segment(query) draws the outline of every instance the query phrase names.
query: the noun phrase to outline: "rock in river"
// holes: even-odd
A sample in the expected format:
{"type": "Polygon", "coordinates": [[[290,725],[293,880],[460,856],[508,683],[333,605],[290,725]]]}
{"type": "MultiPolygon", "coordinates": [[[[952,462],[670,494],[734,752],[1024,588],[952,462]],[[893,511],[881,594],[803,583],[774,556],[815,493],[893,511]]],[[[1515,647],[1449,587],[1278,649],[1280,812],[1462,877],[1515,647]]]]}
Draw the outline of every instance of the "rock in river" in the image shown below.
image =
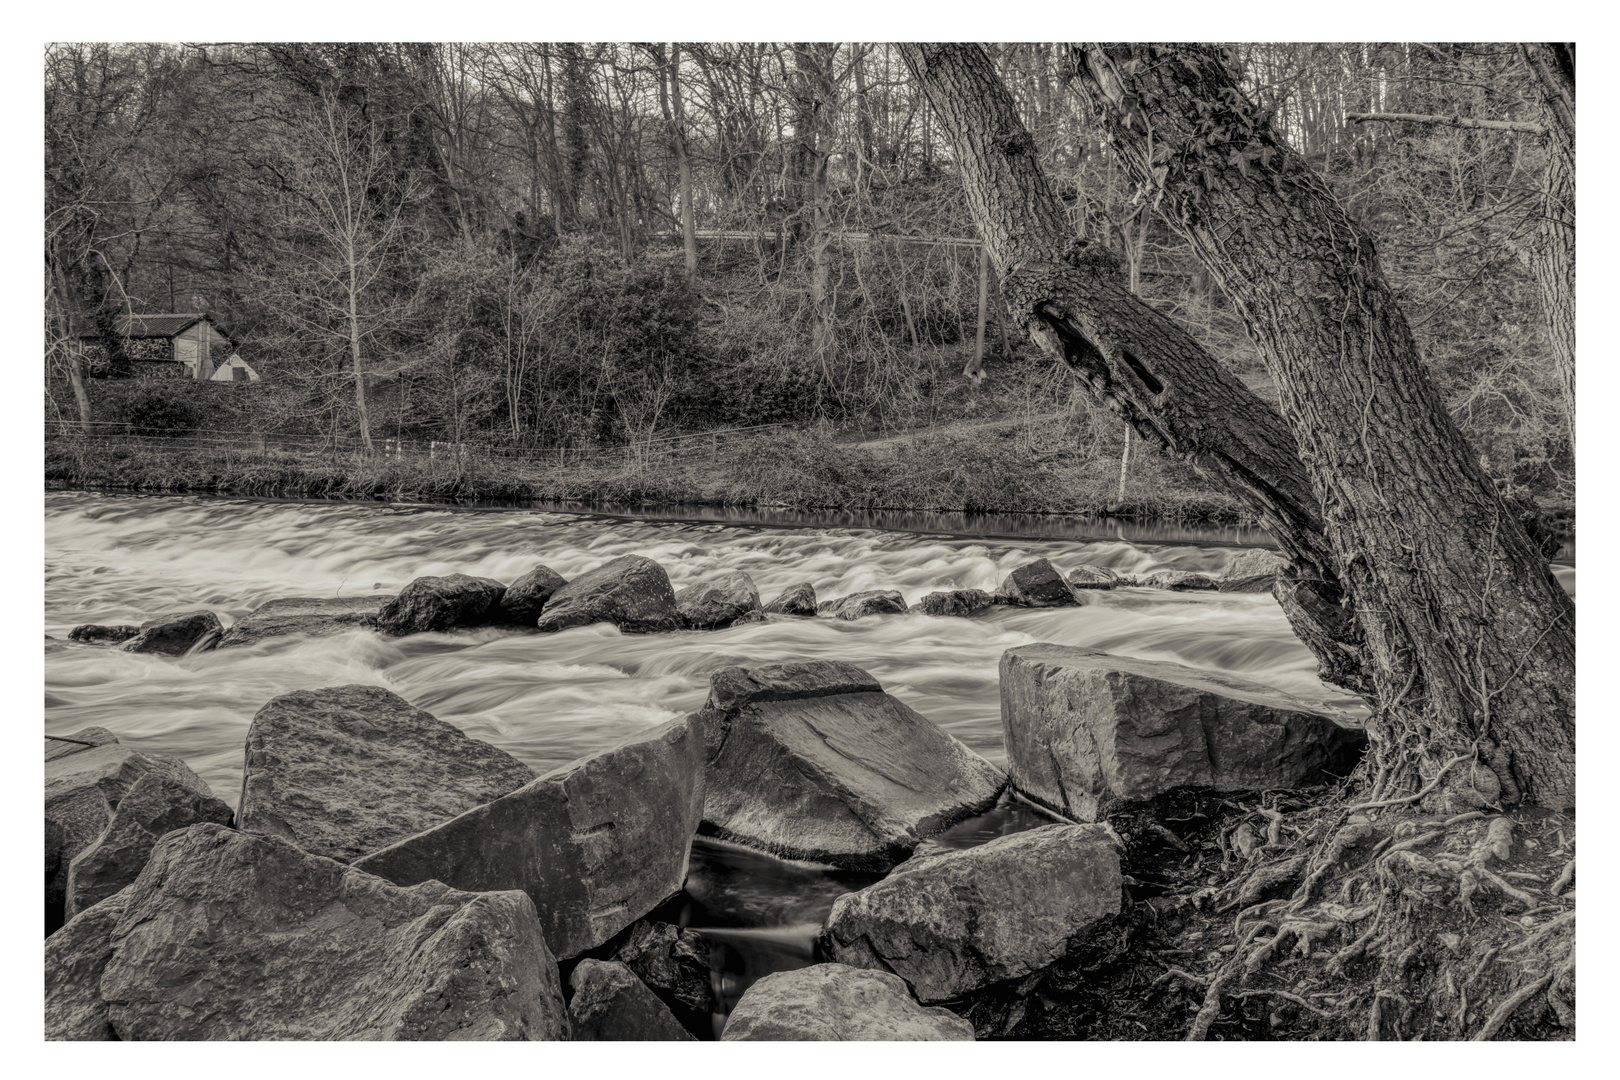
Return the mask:
{"type": "Polygon", "coordinates": [[[937,591],[924,596],[917,606],[917,610],[927,615],[942,616],[970,617],[993,606],[994,600],[990,593],[976,589],[969,590],[937,591]]]}
{"type": "Polygon", "coordinates": [[[720,837],[787,858],[810,860],[854,870],[883,870],[907,856],[922,839],[991,806],[1006,781],[1000,770],[906,705],[885,693],[871,674],[843,661],[819,661],[721,670],[712,676],[709,700],[692,719],[702,733],[708,759],[704,825],[720,837]]]}
{"type": "Polygon", "coordinates": [[[1106,590],[1116,588],[1120,583],[1120,575],[1109,568],[1084,564],[1070,572],[1067,582],[1072,589],[1085,589],[1106,590]]]}
{"type": "Polygon", "coordinates": [[[132,639],[140,633],[141,627],[127,624],[115,625],[83,624],[74,627],[70,632],[68,640],[90,644],[116,644],[132,639]]]}
{"type": "Polygon", "coordinates": [[[681,625],[686,629],[699,630],[721,629],[741,623],[761,620],[763,616],[758,591],[749,575],[741,571],[731,571],[709,581],[689,586],[674,596],[681,625]]]}
{"type": "Polygon", "coordinates": [[[93,1037],[98,1007],[122,1041],[189,1040],[537,1040],[567,1038],[568,1026],[558,973],[529,899],[519,891],[463,893],[435,881],[404,889],[281,840],[204,824],[166,835],[135,884],[105,903],[91,908],[46,944],[47,984],[53,970],[78,972],[47,1014],[47,1038],[93,1037]],[[123,907],[97,952],[96,937],[110,904],[123,907]],[[97,986],[87,976],[98,962],[105,968],[97,986]]]}
{"type": "Polygon", "coordinates": [[[767,974],[746,991],[727,1021],[721,1041],[973,1041],[973,1025],[945,1009],[919,1005],[911,996],[902,980],[891,974],[832,963],[767,974]]]}
{"type": "Polygon", "coordinates": [[[499,603],[499,621],[507,624],[534,627],[545,605],[556,591],[568,583],[563,577],[545,565],[538,565],[507,587],[499,603]]]}
{"type": "Polygon", "coordinates": [[[814,617],[817,613],[817,602],[815,588],[807,581],[789,589],[764,606],[763,611],[768,614],[780,614],[805,617],[814,617]]]}
{"type": "Polygon", "coordinates": [[[585,959],[578,964],[570,978],[574,993],[569,1005],[573,1041],[697,1041],[680,1024],[667,1006],[622,962],[585,959]]]}
{"type": "Polygon", "coordinates": [[[818,612],[846,621],[852,621],[872,614],[904,614],[909,610],[906,602],[897,590],[869,590],[822,602],[818,607],[818,612]]]}
{"type": "Polygon", "coordinates": [[[223,633],[224,628],[215,614],[206,610],[164,614],[141,624],[140,633],[119,646],[125,652],[176,656],[182,656],[192,651],[206,651],[214,647],[223,633]]]}
{"type": "Polygon", "coordinates": [[[537,624],[544,633],[599,622],[612,622],[624,633],[646,633],[676,630],[680,627],[673,591],[666,573],[658,563],[642,556],[625,555],[575,579],[557,590],[547,602],[537,624]]]}
{"type": "Polygon", "coordinates": [[[1037,801],[1081,820],[1095,820],[1115,803],[1149,799],[1174,787],[1186,785],[1230,791],[1301,787],[1348,773],[1360,758],[1366,735],[1346,714],[1232,677],[1172,663],[1138,660],[1075,647],[1036,643],[1006,651],[1000,663],[1002,719],[1013,786],[1037,801]]]}
{"type": "Polygon", "coordinates": [[[353,685],[284,694],[266,703],[255,715],[246,739],[239,827],[246,831],[283,837],[313,853],[347,862],[438,824],[517,789],[534,778],[534,771],[499,748],[471,737],[378,686],[353,685]]]}
{"type": "Polygon", "coordinates": [[[322,636],[357,629],[375,629],[381,609],[396,598],[386,594],[367,597],[293,597],[268,601],[239,621],[226,631],[218,646],[222,648],[250,645],[269,638],[296,634],[322,636]]]}
{"type": "Polygon", "coordinates": [[[833,958],[843,964],[892,972],[907,982],[921,1002],[947,1000],[986,985],[1027,975],[1056,961],[1096,922],[1120,911],[1122,886],[1117,839],[1106,825],[1052,825],[995,839],[985,844],[904,864],[879,883],[835,901],[822,937],[833,958]]]}
{"type": "Polygon", "coordinates": [[[497,621],[505,586],[494,580],[458,573],[441,577],[427,576],[415,578],[379,612],[377,622],[380,629],[395,636],[426,632],[440,632],[452,629],[485,626],[497,621]]]}
{"type": "Polygon", "coordinates": [[[1138,582],[1141,586],[1172,591],[1216,591],[1218,587],[1216,581],[1205,575],[1184,571],[1166,570],[1141,577],[1138,582]]]}
{"type": "Polygon", "coordinates": [[[711,967],[710,950],[706,939],[700,934],[665,923],[642,920],[632,928],[626,940],[615,952],[614,958],[626,964],[647,987],[673,1008],[706,1022],[714,1007],[710,975],[711,967]]]}
{"type": "Polygon", "coordinates": [[[533,898],[554,955],[565,960],[604,943],[679,890],[686,876],[692,839],[702,810],[704,780],[699,743],[685,721],[672,721],[634,736],[611,749],[562,767],[513,792],[357,861],[355,865],[403,885],[434,879],[468,890],[523,889],[533,898]]]}
{"type": "Polygon", "coordinates": [[[995,593],[996,602],[1023,607],[1038,607],[1074,606],[1082,602],[1048,560],[1042,559],[1017,568],[1005,577],[995,593]]]}
{"type": "Polygon", "coordinates": [[[152,770],[136,780],[118,804],[103,832],[70,861],[66,885],[65,915],[68,919],[118,892],[137,879],[158,839],[172,831],[205,821],[230,826],[233,815],[230,806],[212,795],[205,781],[181,782],[162,770],[152,770]]]}

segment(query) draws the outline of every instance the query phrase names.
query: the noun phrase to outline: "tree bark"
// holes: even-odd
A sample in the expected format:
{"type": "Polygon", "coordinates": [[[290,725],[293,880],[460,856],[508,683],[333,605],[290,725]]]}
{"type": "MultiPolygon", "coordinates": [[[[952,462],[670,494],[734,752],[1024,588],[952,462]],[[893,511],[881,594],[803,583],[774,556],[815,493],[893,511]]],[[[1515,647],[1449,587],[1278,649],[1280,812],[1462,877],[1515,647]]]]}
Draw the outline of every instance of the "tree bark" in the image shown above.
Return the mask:
{"type": "Polygon", "coordinates": [[[1488,803],[1526,799],[1561,810],[1574,804],[1574,608],[1516,513],[1504,503],[1431,382],[1369,238],[1244,94],[1216,49],[1206,47],[1088,44],[1077,53],[1077,86],[1101,114],[1113,145],[1133,179],[1162,195],[1162,211],[1213,273],[1243,318],[1279,388],[1281,412],[1296,436],[1337,569],[1365,633],[1365,660],[1378,709],[1368,724],[1384,793],[1418,791],[1452,761],[1473,762],[1453,774],[1444,790],[1488,803]]]}
{"type": "Polygon", "coordinates": [[[1316,502],[1292,435],[1276,412],[1227,371],[1179,326],[1132,294],[1117,258],[1094,242],[1070,239],[1063,209],[1036,161],[1034,144],[1018,117],[1011,97],[978,46],[902,44],[898,47],[952,142],[973,219],[990,252],[1008,315],[1044,350],[1065,363],[1099,404],[1115,412],[1141,436],[1193,465],[1219,487],[1246,505],[1278,542],[1293,566],[1276,593],[1296,632],[1317,657],[1323,679],[1368,694],[1373,687],[1362,673],[1363,642],[1354,612],[1346,608],[1316,502]]]}
{"type": "Polygon", "coordinates": [[[833,65],[837,44],[807,43],[795,45],[796,93],[800,96],[795,113],[795,139],[799,142],[805,187],[803,202],[811,207],[812,217],[808,248],[811,267],[810,295],[812,312],[812,349],[819,363],[826,367],[833,360],[835,329],[830,283],[830,247],[831,211],[827,179],[832,140],[832,123],[836,110],[833,65]]]}
{"type": "Polygon", "coordinates": [[[1545,142],[1548,159],[1543,186],[1543,205],[1538,227],[1538,243],[1533,266],[1541,293],[1548,336],[1564,394],[1571,455],[1575,453],[1576,316],[1575,305],[1575,55],[1573,43],[1528,43],[1520,47],[1538,82],[1548,117],[1545,142]]]}

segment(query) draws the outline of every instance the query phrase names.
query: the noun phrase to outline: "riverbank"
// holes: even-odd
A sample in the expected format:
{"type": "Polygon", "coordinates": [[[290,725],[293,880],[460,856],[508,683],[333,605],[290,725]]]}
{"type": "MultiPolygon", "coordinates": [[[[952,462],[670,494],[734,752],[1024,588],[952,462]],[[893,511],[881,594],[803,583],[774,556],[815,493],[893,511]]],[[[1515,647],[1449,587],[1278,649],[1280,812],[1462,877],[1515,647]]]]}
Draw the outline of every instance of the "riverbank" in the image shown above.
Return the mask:
{"type": "Polygon", "coordinates": [[[1051,425],[1031,430],[942,430],[876,443],[838,443],[824,430],[776,431],[719,447],[708,455],[669,460],[554,465],[494,458],[433,459],[222,448],[167,448],[150,439],[137,444],[106,440],[50,440],[46,445],[45,480],[53,485],[148,492],[452,502],[517,502],[571,500],[817,509],[920,510],[1098,515],[1241,524],[1254,520],[1236,501],[1207,487],[1187,466],[1147,452],[1135,455],[1123,500],[1119,499],[1117,458],[1091,456],[1051,425]]]}

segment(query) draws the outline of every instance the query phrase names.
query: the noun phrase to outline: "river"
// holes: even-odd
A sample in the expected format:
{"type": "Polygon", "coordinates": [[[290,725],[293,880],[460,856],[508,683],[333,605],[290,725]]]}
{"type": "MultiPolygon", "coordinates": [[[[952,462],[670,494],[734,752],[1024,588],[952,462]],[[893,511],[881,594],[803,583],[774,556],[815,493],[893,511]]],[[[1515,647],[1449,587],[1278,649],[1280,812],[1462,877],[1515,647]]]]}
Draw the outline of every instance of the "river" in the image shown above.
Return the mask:
{"type": "MultiPolygon", "coordinates": [[[[254,712],[271,697],[296,689],[358,683],[379,685],[543,772],[701,706],[710,673],[726,665],[814,659],[847,659],[874,674],[887,690],[993,761],[1004,763],[996,666],[1005,649],[1042,640],[1221,671],[1352,709],[1361,702],[1318,681],[1313,660],[1268,594],[1175,593],[1133,588],[1099,593],[1084,607],[1038,610],[997,607],[974,619],[882,615],[851,622],[781,618],[721,631],[626,637],[606,624],[545,635],[489,630],[390,639],[360,631],[334,637],[281,639],[174,660],[58,641],[46,643],[46,734],[67,735],[87,725],[104,725],[133,747],[180,756],[230,804],[238,801],[244,737],[254,712]]],[[[621,554],[642,554],[664,565],[676,590],[727,570],[747,570],[765,601],[805,580],[825,599],[867,589],[898,589],[910,603],[939,588],[994,588],[1009,570],[1043,556],[1063,571],[1088,563],[1134,574],[1173,568],[1220,575],[1236,553],[1268,542],[1257,530],[1010,516],[636,510],[644,514],[48,492],[46,496],[45,633],[62,640],[77,623],[137,623],[165,611],[210,608],[228,623],[275,597],[392,594],[414,577],[462,572],[509,582],[542,562],[569,579],[621,554]]],[[[706,845],[693,856],[695,922],[772,939],[752,952],[727,988],[728,998],[764,969],[808,961],[807,939],[846,879],[706,845]]],[[[1039,822],[1028,812],[1011,808],[962,828],[950,842],[966,843],[1039,822]]],[[[1573,592],[1573,543],[1557,574],[1573,592]]]]}

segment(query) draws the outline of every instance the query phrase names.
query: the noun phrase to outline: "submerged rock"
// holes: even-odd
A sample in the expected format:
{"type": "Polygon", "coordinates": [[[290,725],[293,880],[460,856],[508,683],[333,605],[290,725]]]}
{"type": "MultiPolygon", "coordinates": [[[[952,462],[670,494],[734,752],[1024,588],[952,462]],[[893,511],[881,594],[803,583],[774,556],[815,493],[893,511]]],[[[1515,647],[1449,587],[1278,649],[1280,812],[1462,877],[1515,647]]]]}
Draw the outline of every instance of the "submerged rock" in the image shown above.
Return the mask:
{"type": "Polygon", "coordinates": [[[909,610],[906,602],[897,590],[870,590],[823,602],[818,607],[818,613],[827,614],[844,621],[852,621],[868,615],[879,614],[903,614],[909,610]]]}
{"type": "Polygon", "coordinates": [[[1121,576],[1109,568],[1090,565],[1083,565],[1071,571],[1067,579],[1067,584],[1073,589],[1085,589],[1106,590],[1116,588],[1121,582],[1121,576]]]}
{"type": "Polygon", "coordinates": [[[710,977],[711,963],[708,942],[700,935],[667,923],[642,920],[633,926],[626,941],[615,952],[614,959],[622,962],[665,1003],[690,1015],[707,1020],[715,1005],[710,977]]]}
{"type": "Polygon", "coordinates": [[[707,756],[704,826],[722,838],[787,858],[811,860],[853,870],[882,870],[905,858],[922,839],[992,805],[1006,781],[1000,770],[898,700],[886,694],[871,675],[844,661],[815,662],[725,669],[712,675],[710,698],[692,720],[701,732],[707,756]]]}
{"type": "Polygon", "coordinates": [[[1143,587],[1162,589],[1170,591],[1214,591],[1218,589],[1217,581],[1205,575],[1183,571],[1167,570],[1140,577],[1136,581],[1143,587]]]}
{"type": "Polygon", "coordinates": [[[70,861],[66,883],[65,917],[70,920],[82,911],[115,894],[133,882],[144,867],[156,842],[167,833],[205,821],[230,826],[233,815],[230,807],[212,794],[205,781],[180,782],[164,771],[153,770],[140,777],[118,803],[104,831],[70,861]]]}
{"type": "Polygon", "coordinates": [[[559,768],[517,790],[358,860],[354,865],[403,885],[435,879],[467,890],[522,889],[533,899],[553,953],[563,960],[600,945],[680,890],[686,874],[691,844],[702,811],[704,779],[699,742],[685,721],[672,721],[638,734],[606,751],[559,768]]]}
{"type": "Polygon", "coordinates": [[[68,636],[70,641],[92,644],[115,644],[129,640],[137,636],[142,631],[139,626],[125,624],[115,625],[82,624],[73,628],[68,636]]]}
{"type": "Polygon", "coordinates": [[[1054,825],[998,838],[980,846],[940,854],[902,866],[878,883],[836,900],[827,920],[822,939],[835,961],[857,967],[893,972],[908,983],[920,1001],[943,1001],[990,984],[1027,975],[1061,959],[1073,941],[1100,920],[1120,912],[1122,888],[1117,839],[1106,825],[1054,825]]]}
{"type": "Polygon", "coordinates": [[[973,1041],[973,1025],[943,1008],[922,1006],[912,999],[903,981],[890,973],[857,969],[837,962],[768,974],[748,989],[732,1012],[721,1037],[722,1041],[973,1041]]]}
{"type": "Polygon", "coordinates": [[[1012,785],[1035,800],[1081,820],[1094,820],[1118,802],[1145,800],[1183,785],[1230,791],[1302,787],[1348,773],[1360,758],[1367,737],[1349,716],[1257,684],[1172,663],[1139,660],[1076,647],[1038,644],[1007,650],[1000,662],[1002,717],[1012,785]]]}
{"type": "Polygon", "coordinates": [[[743,571],[731,571],[709,581],[688,587],[675,595],[678,616],[683,627],[692,630],[712,630],[763,619],[763,614],[758,592],[750,576],[743,571]]]}
{"type": "MultiPolygon", "coordinates": [[[[112,1027],[121,1040],[534,1040],[567,1038],[568,1026],[558,973],[529,899],[520,892],[461,893],[435,881],[404,889],[281,840],[204,824],[164,836],[138,880],[111,902],[125,906],[112,931],[99,992],[112,1027]]],[[[105,903],[79,917],[93,917],[105,903]]]]}
{"type": "Polygon", "coordinates": [[[246,738],[239,826],[244,831],[282,837],[313,853],[347,862],[438,824],[517,789],[535,777],[532,769],[497,747],[469,736],[378,686],[353,685],[287,693],[269,701],[255,715],[246,738]]]}
{"type": "Polygon", "coordinates": [[[457,573],[441,577],[427,576],[415,578],[377,614],[377,625],[382,631],[397,636],[418,633],[484,626],[497,621],[505,586],[494,580],[457,573]]]}
{"type": "Polygon", "coordinates": [[[540,631],[547,632],[599,622],[612,622],[624,633],[646,633],[676,630],[680,627],[673,591],[666,573],[658,563],[642,556],[628,555],[613,560],[559,588],[547,602],[537,624],[540,631]]]}
{"type": "Polygon", "coordinates": [[[206,651],[214,647],[225,630],[213,611],[195,611],[165,614],[141,624],[139,633],[119,646],[122,651],[146,654],[181,656],[193,651],[206,651]]]}
{"type": "Polygon", "coordinates": [[[223,648],[251,645],[267,638],[294,635],[324,636],[354,629],[375,629],[381,609],[396,598],[386,595],[370,597],[294,597],[268,601],[228,629],[217,646],[223,648]]]}
{"type": "Polygon", "coordinates": [[[1005,577],[995,593],[995,600],[1000,603],[1016,606],[1039,608],[1076,605],[1082,603],[1048,560],[1042,559],[1017,568],[1005,577]]]}
{"type": "Polygon", "coordinates": [[[667,1006],[622,962],[585,959],[574,969],[571,979],[574,994],[569,1006],[573,1041],[697,1041],[680,1024],[667,1006]]]}
{"type": "Polygon", "coordinates": [[[45,1009],[44,1038],[48,1041],[116,1041],[118,1037],[109,1021],[107,1004],[99,992],[103,975],[112,954],[111,932],[124,914],[129,894],[127,890],[106,899],[68,921],[60,930],[46,939],[44,955],[45,1009]]]}
{"type": "Polygon", "coordinates": [[[146,754],[115,742],[48,759],[45,764],[44,812],[45,820],[45,897],[48,929],[54,929],[62,917],[55,913],[65,907],[69,871],[72,861],[103,834],[122,800],[143,776],[156,771],[186,789],[211,796],[208,786],[179,759],[165,755],[146,754]]]}
{"type": "Polygon", "coordinates": [[[513,625],[534,627],[546,604],[558,589],[568,584],[563,577],[545,565],[538,565],[507,587],[498,605],[498,621],[513,625]]]}
{"type": "Polygon", "coordinates": [[[814,617],[817,613],[818,607],[815,588],[807,582],[795,586],[785,591],[769,603],[763,606],[763,611],[768,614],[780,614],[805,617],[814,617]]]}
{"type": "Polygon", "coordinates": [[[992,595],[982,590],[970,589],[969,590],[937,591],[923,597],[916,608],[924,614],[938,616],[970,617],[990,608],[994,602],[992,595]]]}

